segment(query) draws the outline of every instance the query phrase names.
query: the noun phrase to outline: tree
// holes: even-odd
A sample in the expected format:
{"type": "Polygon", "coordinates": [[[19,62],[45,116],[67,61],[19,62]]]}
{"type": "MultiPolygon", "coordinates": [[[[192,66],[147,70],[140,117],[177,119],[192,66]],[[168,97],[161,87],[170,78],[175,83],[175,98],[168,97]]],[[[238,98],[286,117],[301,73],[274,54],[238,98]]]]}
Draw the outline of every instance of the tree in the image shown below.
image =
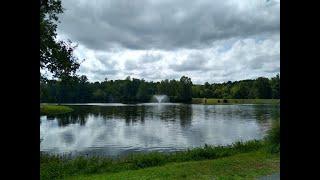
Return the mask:
{"type": "MultiPolygon", "coordinates": [[[[53,73],[53,76],[59,78],[64,78],[71,75],[74,75],[76,71],[80,65],[77,58],[73,56],[73,52],[77,45],[72,45],[71,41],[63,42],[65,41],[57,41],[56,38],[57,33],[56,32],[58,20],[58,14],[63,13],[63,9],[61,4],[61,0],[40,0],[40,69],[53,73]]],[[[42,80],[44,78],[41,73],[42,80]]]]}
{"type": "Polygon", "coordinates": [[[276,77],[271,78],[270,85],[271,83],[272,94],[272,98],[275,99],[279,99],[280,97],[280,75],[278,74],[277,73],[276,77]]]}
{"type": "Polygon", "coordinates": [[[244,99],[248,98],[249,93],[249,89],[247,84],[243,82],[239,82],[238,84],[233,85],[233,87],[231,89],[232,98],[239,99],[244,99]]]}
{"type": "Polygon", "coordinates": [[[142,81],[139,85],[138,90],[136,96],[137,100],[143,102],[145,102],[151,99],[150,95],[148,94],[148,90],[147,83],[144,81],[142,81]]]}
{"type": "Polygon", "coordinates": [[[185,77],[187,76],[183,76],[180,78],[179,89],[179,93],[178,93],[180,101],[185,102],[191,102],[192,98],[192,83],[191,78],[185,77]]]}
{"type": "Polygon", "coordinates": [[[269,79],[264,77],[261,77],[257,78],[253,85],[254,87],[255,93],[255,97],[258,98],[263,99],[267,99],[271,98],[271,87],[269,81],[269,79]]]}

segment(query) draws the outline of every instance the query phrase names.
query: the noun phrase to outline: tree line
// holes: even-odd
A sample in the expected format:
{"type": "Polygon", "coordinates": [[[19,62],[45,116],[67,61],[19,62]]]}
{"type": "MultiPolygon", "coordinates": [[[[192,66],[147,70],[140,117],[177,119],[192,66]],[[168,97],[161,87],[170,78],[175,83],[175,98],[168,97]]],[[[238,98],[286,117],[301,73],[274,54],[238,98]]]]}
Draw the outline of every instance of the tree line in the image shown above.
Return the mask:
{"type": "Polygon", "coordinates": [[[86,76],[73,76],[59,80],[45,80],[40,82],[40,98],[41,102],[50,103],[81,103],[98,102],[102,103],[115,102],[127,103],[134,102],[149,102],[154,94],[164,94],[168,96],[171,102],[191,102],[192,98],[204,98],[245,99],[280,99],[280,76],[278,75],[269,79],[264,77],[260,77],[256,79],[236,81],[232,82],[230,81],[223,83],[216,83],[210,84],[207,82],[203,85],[197,85],[192,83],[191,78],[183,76],[178,80],[163,80],[159,82],[148,82],[143,79],[139,79],[127,77],[125,80],[110,80],[106,79],[101,82],[89,82],[86,76]]]}
{"type": "Polygon", "coordinates": [[[216,83],[210,84],[207,82],[203,85],[194,85],[192,88],[192,97],[197,98],[212,98],[235,99],[280,99],[280,76],[278,73],[276,76],[269,79],[264,77],[260,77],[256,79],[244,80],[231,82],[231,81],[226,82],[222,83],[216,83]]]}

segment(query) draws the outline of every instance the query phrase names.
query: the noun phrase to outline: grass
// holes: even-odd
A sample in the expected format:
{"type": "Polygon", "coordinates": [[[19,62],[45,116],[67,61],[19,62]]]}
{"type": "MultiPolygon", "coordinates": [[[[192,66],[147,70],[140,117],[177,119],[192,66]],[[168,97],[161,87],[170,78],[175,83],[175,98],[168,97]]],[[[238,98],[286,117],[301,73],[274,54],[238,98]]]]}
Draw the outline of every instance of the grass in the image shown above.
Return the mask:
{"type": "Polygon", "coordinates": [[[267,136],[266,136],[265,140],[267,144],[267,150],[272,153],[279,153],[280,151],[280,119],[277,119],[273,121],[272,127],[269,131],[267,136]]]}
{"type": "Polygon", "coordinates": [[[40,157],[40,175],[41,179],[62,179],[69,176],[78,176],[83,177],[88,175],[105,173],[104,174],[123,172],[125,174],[130,170],[136,170],[151,167],[165,165],[169,163],[175,163],[195,161],[199,161],[229,157],[238,154],[264,150],[268,147],[266,142],[261,140],[261,141],[238,142],[228,146],[209,146],[201,147],[179,152],[169,153],[164,153],[156,152],[140,154],[132,154],[125,157],[114,159],[103,157],[84,157],[82,156],[71,159],[64,156],[55,156],[42,154],[40,157]]]}
{"type": "Polygon", "coordinates": [[[206,104],[205,102],[204,98],[193,98],[192,101],[193,104],[205,104],[211,105],[222,104],[278,104],[280,103],[280,99],[216,99],[210,98],[205,100],[207,100],[206,104]]]}
{"type": "Polygon", "coordinates": [[[254,151],[247,153],[243,153],[227,157],[211,160],[194,161],[178,163],[170,163],[164,166],[148,168],[137,170],[132,170],[116,173],[107,173],[88,175],[81,175],[65,178],[72,180],[89,180],[93,179],[100,180],[104,179],[113,180],[130,179],[134,180],[161,179],[209,179],[253,179],[274,173],[279,172],[280,157],[276,154],[270,154],[263,151],[254,151]]]}
{"type": "Polygon", "coordinates": [[[55,105],[49,105],[44,104],[40,105],[40,114],[43,115],[54,115],[68,113],[72,111],[73,111],[73,109],[67,106],[55,105]]]}

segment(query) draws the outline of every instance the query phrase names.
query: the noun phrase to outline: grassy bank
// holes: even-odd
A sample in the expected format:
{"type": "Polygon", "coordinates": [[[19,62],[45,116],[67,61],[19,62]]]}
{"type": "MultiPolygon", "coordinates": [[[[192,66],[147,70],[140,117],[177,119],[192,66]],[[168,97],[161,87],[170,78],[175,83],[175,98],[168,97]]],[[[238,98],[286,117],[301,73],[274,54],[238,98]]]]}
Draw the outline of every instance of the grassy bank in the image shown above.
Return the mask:
{"type": "Polygon", "coordinates": [[[194,161],[177,163],[172,163],[162,166],[142,169],[138,170],[132,170],[116,173],[107,173],[88,175],[79,175],[66,178],[72,180],[88,180],[95,179],[99,180],[106,179],[114,180],[125,179],[134,179],[138,180],[151,179],[213,179],[252,179],[271,174],[280,171],[279,165],[280,159],[278,154],[270,154],[263,151],[254,151],[247,153],[242,153],[227,157],[211,160],[194,161]]]}
{"type": "Polygon", "coordinates": [[[210,99],[206,99],[206,103],[204,98],[193,98],[192,101],[193,104],[206,104],[210,105],[225,104],[278,104],[280,103],[280,99],[210,99]]]}
{"type": "Polygon", "coordinates": [[[104,173],[105,174],[109,174],[122,172],[130,170],[136,170],[156,166],[161,166],[169,163],[173,163],[208,160],[216,159],[224,157],[229,157],[238,154],[259,151],[266,151],[268,144],[264,141],[250,141],[246,142],[239,142],[229,146],[216,146],[218,147],[209,146],[201,147],[179,152],[169,153],[162,153],[156,152],[141,154],[132,154],[128,156],[115,159],[112,159],[104,157],[78,157],[74,159],[70,159],[60,156],[40,155],[40,171],[41,179],[61,179],[66,177],[75,176],[83,177],[88,175],[104,173]]]}
{"type": "Polygon", "coordinates": [[[40,114],[43,115],[54,115],[67,113],[73,111],[73,109],[69,107],[65,106],[57,105],[51,105],[41,104],[40,107],[40,114]]]}

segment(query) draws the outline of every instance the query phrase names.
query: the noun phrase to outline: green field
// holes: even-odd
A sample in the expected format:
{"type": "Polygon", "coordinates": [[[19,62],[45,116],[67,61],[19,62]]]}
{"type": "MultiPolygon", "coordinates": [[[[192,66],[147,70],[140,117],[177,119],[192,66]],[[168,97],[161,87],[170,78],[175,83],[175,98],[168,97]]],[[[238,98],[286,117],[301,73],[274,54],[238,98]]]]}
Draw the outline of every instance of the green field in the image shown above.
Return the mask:
{"type": "Polygon", "coordinates": [[[138,170],[132,170],[115,173],[107,173],[88,175],[79,175],[70,177],[66,179],[79,179],[85,180],[94,179],[101,180],[106,179],[110,180],[129,179],[143,180],[150,179],[216,179],[254,179],[263,176],[272,174],[280,171],[280,159],[279,154],[270,154],[263,151],[255,151],[248,153],[243,153],[227,157],[212,160],[194,161],[178,163],[170,163],[163,166],[147,168],[138,170]]]}
{"type": "Polygon", "coordinates": [[[278,104],[280,103],[280,99],[211,99],[213,98],[206,99],[206,103],[204,98],[193,98],[192,101],[193,104],[206,104],[210,105],[223,104],[278,104]]]}
{"type": "Polygon", "coordinates": [[[53,105],[41,104],[40,107],[40,114],[43,115],[54,115],[68,113],[72,111],[73,111],[73,109],[69,107],[65,106],[57,105],[53,105]]]}

